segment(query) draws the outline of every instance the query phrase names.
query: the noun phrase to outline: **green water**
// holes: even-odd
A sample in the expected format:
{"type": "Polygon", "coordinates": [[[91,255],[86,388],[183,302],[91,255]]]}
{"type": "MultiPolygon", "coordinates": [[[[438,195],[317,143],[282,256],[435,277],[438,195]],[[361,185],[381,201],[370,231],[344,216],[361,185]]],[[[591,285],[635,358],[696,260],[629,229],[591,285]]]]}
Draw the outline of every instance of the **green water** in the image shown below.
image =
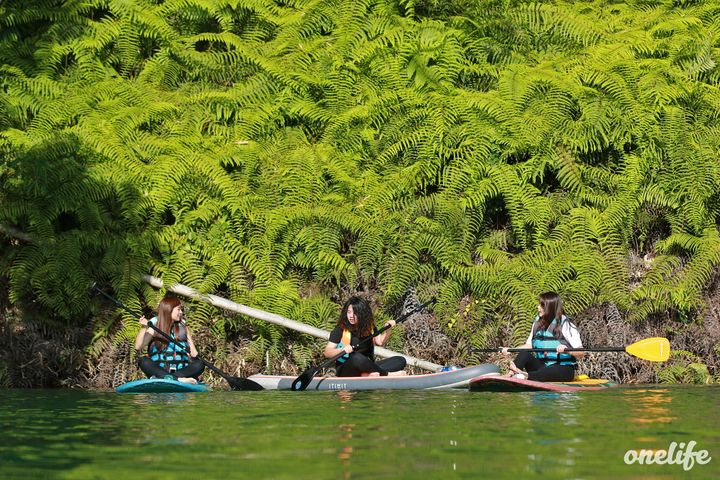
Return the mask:
{"type": "Polygon", "coordinates": [[[0,479],[50,478],[65,479],[230,479],[234,478],[313,479],[356,479],[551,478],[622,478],[645,479],[680,478],[720,478],[720,387],[624,387],[606,391],[567,394],[547,393],[471,393],[463,390],[406,392],[214,392],[203,394],[160,394],[122,395],[114,393],[61,390],[0,390],[0,479]],[[684,472],[682,465],[625,465],[623,458],[628,449],[668,449],[671,442],[697,442],[696,450],[708,450],[713,460],[684,472]]]}

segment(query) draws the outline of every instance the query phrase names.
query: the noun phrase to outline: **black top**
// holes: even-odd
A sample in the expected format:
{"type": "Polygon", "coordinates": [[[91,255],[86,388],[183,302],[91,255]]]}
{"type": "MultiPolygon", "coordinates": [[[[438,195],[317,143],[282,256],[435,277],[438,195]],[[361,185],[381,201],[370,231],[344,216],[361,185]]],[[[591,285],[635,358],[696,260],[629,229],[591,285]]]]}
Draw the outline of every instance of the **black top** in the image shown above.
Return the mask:
{"type": "MultiPolygon", "coordinates": [[[[374,344],[373,340],[368,340],[353,351],[356,352],[361,353],[368,357],[374,361],[374,344]]],[[[340,343],[342,337],[343,329],[337,326],[330,332],[329,341],[336,344],[340,343]]],[[[351,334],[351,345],[356,346],[364,337],[359,337],[352,333],[351,334]]]]}

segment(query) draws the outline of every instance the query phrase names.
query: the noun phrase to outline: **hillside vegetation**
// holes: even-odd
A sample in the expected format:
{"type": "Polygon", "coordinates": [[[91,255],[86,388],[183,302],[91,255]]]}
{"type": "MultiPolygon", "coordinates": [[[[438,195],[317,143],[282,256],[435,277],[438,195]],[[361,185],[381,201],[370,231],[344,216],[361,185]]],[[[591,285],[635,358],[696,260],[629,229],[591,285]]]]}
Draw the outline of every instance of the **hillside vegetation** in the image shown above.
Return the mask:
{"type": "MultiPolygon", "coordinates": [[[[437,327],[450,338],[480,346],[523,342],[540,292],[559,291],[571,315],[609,304],[628,326],[667,317],[671,327],[701,322],[709,310],[705,295],[720,259],[719,217],[720,211],[720,5],[713,1],[568,2],[397,0],[5,0],[0,6],[0,269],[9,302],[28,320],[59,329],[80,327],[94,318],[88,343],[93,354],[132,338],[138,326],[132,318],[103,314],[87,289],[96,280],[133,308],[156,303],[159,295],[141,282],[141,274],[149,274],[325,328],[334,323],[339,303],[352,291],[371,295],[381,317],[390,315],[412,287],[422,300],[437,294],[437,327]]],[[[244,357],[251,361],[286,358],[304,366],[317,354],[317,343],[261,323],[225,315],[196,303],[189,322],[216,344],[221,359],[225,341],[247,335],[244,357]]]]}

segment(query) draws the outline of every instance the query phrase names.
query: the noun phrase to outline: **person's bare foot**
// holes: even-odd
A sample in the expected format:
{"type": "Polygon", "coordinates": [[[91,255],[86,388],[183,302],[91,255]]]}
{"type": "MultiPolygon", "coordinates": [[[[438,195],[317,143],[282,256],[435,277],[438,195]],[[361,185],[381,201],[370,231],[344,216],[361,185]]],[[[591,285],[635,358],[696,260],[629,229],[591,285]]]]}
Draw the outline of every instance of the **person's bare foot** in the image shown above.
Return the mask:
{"type": "Polygon", "coordinates": [[[367,376],[371,377],[375,377],[380,376],[380,373],[378,372],[370,372],[367,376]]]}
{"type": "Polygon", "coordinates": [[[181,382],[194,385],[198,383],[196,379],[191,377],[179,377],[177,380],[181,382]]]}
{"type": "Polygon", "coordinates": [[[400,371],[390,372],[389,371],[388,376],[406,376],[407,374],[407,372],[403,370],[400,371]]]}
{"type": "Polygon", "coordinates": [[[524,372],[518,368],[512,363],[509,365],[509,369],[510,371],[507,376],[512,377],[516,375],[517,374],[524,374],[524,372]]]}

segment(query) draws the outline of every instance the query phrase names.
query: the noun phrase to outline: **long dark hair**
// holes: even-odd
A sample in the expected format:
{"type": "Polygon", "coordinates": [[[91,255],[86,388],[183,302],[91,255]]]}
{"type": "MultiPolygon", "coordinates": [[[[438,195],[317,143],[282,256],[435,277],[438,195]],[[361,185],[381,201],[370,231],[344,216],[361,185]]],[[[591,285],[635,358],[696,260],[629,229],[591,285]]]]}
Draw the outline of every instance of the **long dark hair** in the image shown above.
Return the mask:
{"type": "MultiPolygon", "coordinates": [[[[181,301],[175,297],[171,296],[165,296],[158,305],[157,320],[156,326],[165,333],[172,336],[170,331],[173,330],[174,338],[180,341],[184,341],[185,335],[181,335],[181,330],[179,322],[174,322],[172,318],[172,312],[175,307],[182,305],[181,301]]],[[[159,342],[158,348],[163,349],[167,346],[168,342],[164,337],[158,335],[153,338],[153,342],[159,342]]]]}
{"type": "Polygon", "coordinates": [[[364,337],[372,334],[374,328],[375,322],[371,307],[365,299],[357,296],[353,296],[346,301],[337,322],[337,326],[349,330],[353,333],[358,336],[364,337]],[[348,306],[352,306],[354,315],[357,320],[355,325],[350,324],[347,320],[348,306]]]}
{"type": "Polygon", "coordinates": [[[545,330],[549,327],[553,320],[556,320],[556,324],[553,330],[554,336],[559,336],[561,329],[561,324],[564,313],[562,302],[560,295],[554,292],[547,292],[540,295],[539,299],[539,303],[542,307],[545,313],[540,317],[536,331],[545,330]]]}

